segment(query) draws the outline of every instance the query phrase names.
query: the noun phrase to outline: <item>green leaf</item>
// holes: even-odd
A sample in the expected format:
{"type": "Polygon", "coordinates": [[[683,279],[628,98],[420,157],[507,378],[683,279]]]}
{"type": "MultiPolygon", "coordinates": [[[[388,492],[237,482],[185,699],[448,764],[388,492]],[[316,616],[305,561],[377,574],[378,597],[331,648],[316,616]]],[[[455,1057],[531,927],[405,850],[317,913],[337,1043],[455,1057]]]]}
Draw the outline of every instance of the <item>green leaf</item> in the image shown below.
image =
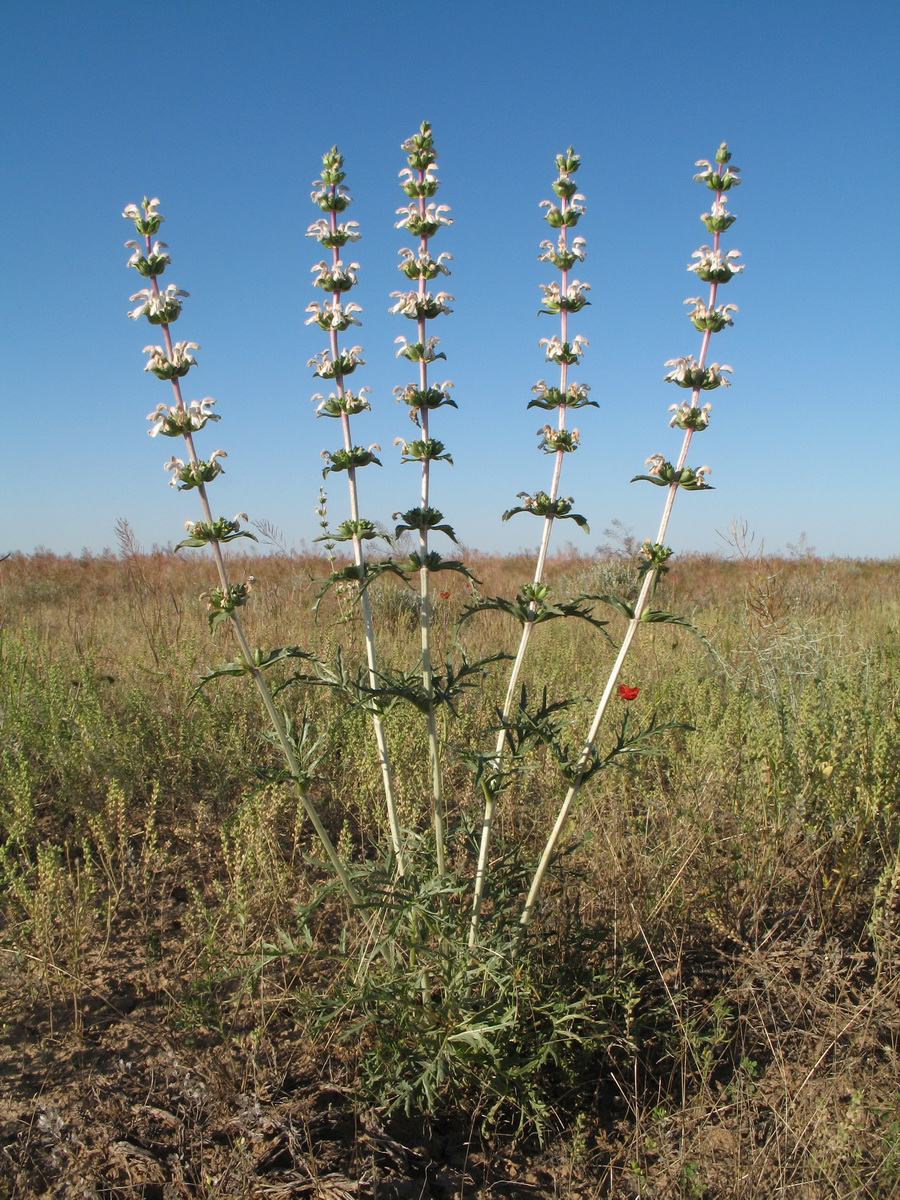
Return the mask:
{"type": "Polygon", "coordinates": [[[601,602],[609,605],[624,616],[629,620],[634,620],[634,610],[632,606],[621,597],[615,594],[606,593],[608,594],[590,595],[583,598],[590,599],[595,599],[601,602]]]}
{"type": "MultiPolygon", "coordinates": [[[[200,680],[194,692],[195,697],[203,687],[214,679],[228,676],[235,677],[250,673],[252,669],[265,670],[276,663],[289,659],[302,659],[311,660],[315,657],[296,646],[289,646],[265,652],[259,649],[254,650],[252,667],[242,655],[232,661],[219,664],[211,668],[204,674],[200,676],[200,680]]],[[[224,619],[228,614],[221,613],[219,618],[224,619]]]]}
{"type": "Polygon", "coordinates": [[[662,479],[656,476],[640,474],[633,477],[629,482],[642,481],[646,481],[659,486],[669,486],[674,481],[662,479]]]}
{"type": "Polygon", "coordinates": [[[584,605],[581,601],[599,598],[588,595],[579,595],[572,600],[552,603],[544,597],[537,599],[520,592],[514,602],[501,597],[484,597],[463,609],[458,625],[480,612],[493,610],[503,612],[513,617],[521,624],[537,624],[558,618],[574,618],[583,619],[606,635],[604,627],[609,623],[593,616],[593,607],[584,605]]]}

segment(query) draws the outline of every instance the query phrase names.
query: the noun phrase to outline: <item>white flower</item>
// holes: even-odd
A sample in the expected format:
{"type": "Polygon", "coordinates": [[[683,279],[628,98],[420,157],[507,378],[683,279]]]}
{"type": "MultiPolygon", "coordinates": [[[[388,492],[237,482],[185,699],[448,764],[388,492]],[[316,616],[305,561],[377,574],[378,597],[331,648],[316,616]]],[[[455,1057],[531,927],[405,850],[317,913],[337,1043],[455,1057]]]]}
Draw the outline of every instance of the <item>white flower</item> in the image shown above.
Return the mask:
{"type": "Polygon", "coordinates": [[[554,281],[549,284],[539,285],[545,294],[543,302],[547,308],[555,312],[560,310],[577,311],[589,303],[585,294],[590,289],[590,285],[574,279],[567,287],[565,293],[562,292],[560,284],[554,281]]]}
{"type": "Polygon", "coordinates": [[[658,453],[652,455],[645,460],[645,465],[648,469],[649,474],[654,475],[658,475],[666,462],[664,455],[658,453]]]}
{"type": "Polygon", "coordinates": [[[589,344],[588,339],[578,334],[571,342],[562,342],[558,336],[540,339],[539,344],[545,347],[546,359],[560,364],[564,362],[569,364],[577,362],[583,353],[583,348],[589,344]]]}
{"type": "Polygon", "coordinates": [[[208,421],[219,421],[219,416],[213,413],[211,407],[216,401],[208,396],[202,400],[192,400],[189,405],[181,407],[161,404],[151,413],[147,414],[147,420],[155,422],[148,432],[151,437],[163,433],[168,436],[175,436],[198,431],[204,427],[208,421]]]}
{"type": "Polygon", "coordinates": [[[355,315],[363,310],[360,306],[352,302],[345,305],[335,301],[330,301],[322,305],[316,302],[312,302],[307,306],[306,311],[311,314],[304,323],[308,325],[315,323],[324,329],[346,330],[350,325],[362,325],[355,315]]]}
{"type": "Polygon", "coordinates": [[[664,376],[664,381],[676,383],[678,386],[709,390],[719,386],[730,386],[729,381],[724,378],[722,372],[732,373],[732,368],[726,364],[713,363],[708,366],[702,366],[690,355],[666,360],[665,365],[674,368],[664,376]]]}
{"type": "Polygon", "coordinates": [[[171,378],[177,375],[186,374],[189,368],[197,365],[196,360],[188,351],[200,349],[199,344],[188,341],[174,343],[171,360],[167,355],[163,347],[156,345],[148,345],[143,348],[143,353],[151,355],[143,370],[151,371],[162,378],[171,378]]]}
{"type": "Polygon", "coordinates": [[[208,421],[217,421],[221,418],[212,412],[211,406],[215,404],[215,400],[209,396],[201,400],[192,400],[188,406],[187,411],[194,431],[201,430],[208,421]]]}
{"type": "Polygon", "coordinates": [[[409,343],[407,339],[401,336],[395,339],[395,343],[400,346],[395,356],[399,357],[404,356],[413,361],[431,362],[440,357],[446,357],[436,352],[436,347],[441,340],[436,337],[430,337],[425,339],[424,343],[409,343]]]}
{"type": "Polygon", "coordinates": [[[416,236],[431,236],[442,226],[452,225],[454,220],[444,215],[450,211],[449,206],[430,203],[424,207],[424,212],[420,211],[418,203],[412,202],[408,206],[395,209],[398,215],[403,214],[401,220],[395,223],[395,228],[405,227],[416,236]]]}
{"type": "Polygon", "coordinates": [[[168,245],[158,240],[154,243],[148,255],[142,247],[132,239],[124,243],[125,247],[133,251],[126,265],[134,266],[143,259],[164,259],[166,264],[171,261],[168,251],[168,245]]]}
{"type": "Polygon", "coordinates": [[[674,369],[665,375],[665,381],[674,382],[679,384],[685,382],[693,372],[698,368],[693,355],[688,356],[683,356],[666,361],[664,365],[670,366],[674,369]]]}
{"type": "Polygon", "coordinates": [[[169,485],[173,487],[178,486],[180,472],[184,469],[185,465],[184,461],[174,456],[164,464],[164,471],[172,472],[172,476],[169,481],[169,485]]]}
{"type": "Polygon", "coordinates": [[[361,264],[352,261],[345,269],[343,261],[339,259],[331,265],[323,260],[310,269],[317,274],[312,285],[322,287],[326,290],[339,291],[347,290],[358,282],[356,272],[361,264]]]}
{"type": "MultiPolygon", "coordinates": [[[[407,167],[398,172],[398,176],[403,184],[410,183],[417,180],[417,175],[411,168],[407,167]]],[[[424,169],[423,176],[424,181],[430,184],[438,182],[433,173],[438,168],[432,164],[424,169]]]]}
{"type": "Polygon", "coordinates": [[[441,314],[452,313],[451,309],[446,302],[455,299],[449,294],[442,291],[432,295],[429,291],[422,294],[415,291],[404,292],[396,291],[391,293],[391,297],[399,297],[396,303],[388,310],[393,313],[401,314],[409,318],[431,318],[441,314]]]}
{"type": "Polygon", "coordinates": [[[134,220],[152,217],[158,218],[161,222],[164,218],[157,212],[157,207],[160,203],[159,198],[154,198],[145,202],[144,211],[138,206],[134,204],[127,205],[123,211],[122,216],[125,218],[134,220]]]}
{"type": "Polygon", "coordinates": [[[406,273],[409,278],[421,277],[432,280],[438,273],[449,275],[451,271],[444,265],[444,260],[452,261],[452,255],[446,252],[441,252],[435,260],[428,252],[420,252],[417,256],[410,248],[403,248],[398,252],[404,260],[397,267],[406,273]]]}
{"type": "Polygon", "coordinates": [[[131,296],[130,301],[141,300],[140,304],[127,315],[135,320],[145,315],[154,323],[164,323],[173,316],[177,317],[182,306],[181,299],[188,297],[189,293],[177,287],[173,284],[169,284],[164,291],[149,289],[142,289],[131,296]]]}
{"type": "Polygon", "coordinates": [[[538,261],[547,261],[561,269],[569,269],[576,260],[583,261],[586,255],[586,240],[582,237],[575,237],[570,245],[566,245],[565,230],[561,233],[556,244],[548,240],[540,242],[541,253],[538,257],[538,261]]]}
{"type": "Polygon", "coordinates": [[[714,250],[704,244],[698,251],[693,252],[692,257],[698,261],[687,266],[688,270],[696,273],[703,281],[725,282],[734,275],[743,271],[744,266],[736,264],[736,259],[742,256],[738,250],[730,250],[724,256],[721,250],[714,250]]]}
{"type": "Polygon", "coordinates": [[[320,218],[309,226],[305,236],[310,236],[327,245],[340,245],[360,239],[361,234],[358,230],[358,222],[353,221],[337,224],[333,231],[328,218],[320,218]]]}
{"type": "Polygon", "coordinates": [[[680,404],[674,404],[669,407],[668,411],[674,414],[669,422],[670,427],[691,428],[696,431],[708,427],[712,407],[711,403],[705,403],[698,412],[689,401],[684,401],[680,404]],[[685,423],[691,416],[692,411],[697,412],[690,426],[685,423]]]}

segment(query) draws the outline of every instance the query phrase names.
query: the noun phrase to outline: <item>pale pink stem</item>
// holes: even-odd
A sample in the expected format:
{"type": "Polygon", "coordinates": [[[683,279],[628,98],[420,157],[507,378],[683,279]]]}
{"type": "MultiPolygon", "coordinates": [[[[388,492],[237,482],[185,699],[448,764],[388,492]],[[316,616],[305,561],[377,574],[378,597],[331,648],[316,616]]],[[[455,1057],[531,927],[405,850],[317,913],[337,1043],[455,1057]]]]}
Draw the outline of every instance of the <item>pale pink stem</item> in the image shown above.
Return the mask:
{"type": "MultiPolygon", "coordinates": [[[[433,667],[431,653],[431,607],[428,570],[424,563],[428,552],[428,529],[423,527],[419,529],[419,553],[422,564],[419,574],[419,617],[423,691],[427,700],[426,720],[432,781],[432,804],[438,876],[445,875],[445,811],[443,779],[434,700],[433,667]]],[[[428,372],[424,354],[426,342],[426,318],[420,315],[417,319],[417,337],[424,350],[418,364],[419,388],[424,394],[428,387],[428,372]]],[[[426,458],[421,463],[420,507],[423,511],[429,506],[430,490],[430,460],[426,458]]],[[[422,440],[429,441],[429,408],[424,404],[419,410],[420,425],[422,440]]],[[[421,299],[427,293],[426,278],[420,273],[416,292],[421,299]]],[[[419,246],[420,257],[424,257],[428,250],[428,236],[421,235],[419,246]]],[[[425,196],[420,194],[418,198],[419,213],[424,218],[426,211],[425,196]]],[[[425,180],[425,169],[417,168],[417,177],[420,184],[425,180]]]]}
{"type": "MultiPolygon", "coordinates": [[[[392,844],[399,876],[405,875],[406,866],[396,802],[396,788],[388,750],[383,718],[377,713],[371,713],[379,766],[385,798],[392,844]]],[[[365,642],[369,687],[375,692],[380,685],[373,619],[368,589],[364,587],[366,559],[361,538],[355,532],[351,540],[354,563],[359,575],[359,595],[365,642]]],[[[360,514],[356,467],[351,464],[347,473],[351,521],[358,522],[360,514]]],[[[344,448],[349,452],[353,447],[349,414],[342,410],[340,419],[344,448]]],[[[329,330],[329,344],[332,361],[337,362],[340,354],[338,331],[333,326],[329,330]]],[[[334,378],[335,390],[342,400],[346,395],[343,372],[334,378]]],[[[332,209],[329,214],[331,233],[336,233],[338,224],[336,211],[332,209]]],[[[335,244],[332,249],[332,265],[334,270],[340,259],[340,248],[335,244]]],[[[332,304],[341,303],[342,292],[335,290],[332,294],[332,304]]],[[[331,189],[336,192],[336,184],[331,189]]]]}
{"type": "MultiPolygon", "coordinates": [[[[487,872],[488,854],[496,807],[496,796],[488,794],[485,800],[478,859],[474,886],[473,907],[469,933],[469,946],[476,944],[487,872]]],[[[502,709],[501,725],[495,745],[494,762],[500,763],[506,743],[505,724],[511,712],[527,650],[534,627],[534,620],[525,620],[510,675],[502,709]]],[[[549,512],[544,521],[533,580],[536,585],[542,583],[555,517],[549,512]]],[[[565,430],[567,413],[568,364],[563,361],[560,365],[560,392],[563,399],[558,408],[558,430],[565,430]]],[[[548,497],[554,503],[558,497],[564,454],[562,449],[556,451],[548,497]]],[[[565,344],[568,340],[568,309],[563,306],[560,310],[560,340],[565,344]]],[[[561,298],[566,298],[568,286],[568,268],[561,268],[561,298]]],[[[559,210],[565,215],[569,206],[568,197],[562,196],[559,210]]],[[[567,248],[567,225],[561,225],[562,248],[567,248]]],[[[536,602],[532,600],[528,608],[529,617],[536,612],[536,602]]]]}
{"type": "MultiPolygon", "coordinates": [[[[229,615],[242,656],[262,701],[297,789],[298,796],[335,872],[352,904],[358,906],[361,900],[314,806],[308,797],[308,788],[302,781],[303,768],[294,751],[288,732],[261,671],[254,664],[254,654],[245,633],[239,613],[233,610],[229,615]]],[[[209,543],[223,595],[228,595],[230,585],[220,542],[212,538],[209,543]]],[[[197,488],[205,520],[211,526],[213,519],[205,484],[200,483],[197,488]]],[[[183,437],[191,465],[195,467],[199,461],[190,431],[185,431],[183,437]]],[[[185,409],[179,378],[174,377],[170,380],[175,398],[175,408],[182,413],[185,409]]],[[[161,328],[170,362],[173,356],[173,343],[168,323],[162,323],[161,328]]],[[[160,291],[156,275],[150,278],[151,288],[157,295],[160,291]]],[[[148,253],[150,248],[149,236],[147,236],[148,253]]]]}
{"type": "MultiPolygon", "coordinates": [[[[518,948],[525,929],[531,921],[542,883],[556,846],[573,804],[580,790],[584,771],[588,765],[601,724],[627,655],[635,636],[659,571],[652,568],[646,572],[629,624],[600,700],[576,767],[575,777],[567,792],[535,873],[520,920],[518,948]]],[[[678,485],[674,483],[668,487],[662,516],[656,539],[657,544],[664,543],[678,485]]],[[[677,471],[684,467],[694,430],[686,429],[676,466],[677,471]]],[[[708,328],[703,333],[698,364],[704,367],[712,333],[708,328]]],[[[717,292],[717,282],[711,281],[708,309],[714,308],[717,292]]],[[[701,388],[693,388],[691,405],[698,408],[701,388]]],[[[717,231],[714,235],[714,250],[718,251],[720,236],[717,231]]],[[[716,201],[720,201],[721,193],[716,191],[716,201]]]]}

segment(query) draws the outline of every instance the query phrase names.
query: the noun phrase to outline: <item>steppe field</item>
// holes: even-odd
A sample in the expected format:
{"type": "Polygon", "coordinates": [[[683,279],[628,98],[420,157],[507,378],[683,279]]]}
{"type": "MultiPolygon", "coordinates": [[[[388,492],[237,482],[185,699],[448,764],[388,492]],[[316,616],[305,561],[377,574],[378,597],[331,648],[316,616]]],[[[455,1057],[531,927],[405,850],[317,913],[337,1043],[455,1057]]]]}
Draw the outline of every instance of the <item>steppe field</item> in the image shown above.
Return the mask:
{"type": "MultiPolygon", "coordinates": [[[[583,786],[523,955],[513,960],[502,951],[504,922],[515,917],[565,789],[550,747],[539,745],[498,807],[484,946],[468,953],[465,933],[481,804],[472,776],[475,752],[490,753],[508,666],[500,659],[440,713],[450,840],[449,874],[439,889],[424,865],[398,883],[387,868],[384,804],[367,716],[338,689],[302,679],[277,693],[308,750],[312,800],[367,897],[363,910],[347,908],[270,741],[257,697],[245,678],[220,678],[197,690],[201,673],[236,656],[227,622],[210,635],[199,595],[213,579],[205,558],[127,552],[76,558],[10,555],[0,571],[0,1199],[370,1198],[652,1200],[891,1200],[900,1183],[900,562],[715,556],[674,559],[654,603],[692,623],[643,628],[621,681],[639,693],[617,700],[600,742],[609,747],[626,715],[634,727],[665,725],[641,754],[625,754],[583,786]]],[[[334,667],[338,646],[354,672],[365,653],[352,597],[330,594],[312,616],[325,559],[300,556],[232,558],[236,577],[257,577],[244,623],[255,646],[298,646],[334,667]]],[[[590,623],[559,619],[536,628],[524,673],[528,701],[574,699],[554,713],[561,744],[582,738],[614,651],[590,623]]],[[[517,624],[498,610],[456,622],[473,595],[462,575],[433,593],[436,658],[478,660],[516,647],[517,624]]],[[[429,782],[421,713],[398,702],[385,717],[403,824],[428,864],[429,782]]],[[[568,551],[549,563],[555,596],[633,593],[639,571],[626,546],[591,557],[568,551]]],[[[370,592],[386,670],[417,665],[417,609],[399,580],[377,579],[370,592]]],[[[532,573],[531,558],[468,557],[483,595],[512,595],[532,573]]],[[[289,659],[277,679],[314,672],[305,659],[289,659]]],[[[625,620],[599,603],[615,640],[625,620]]]]}

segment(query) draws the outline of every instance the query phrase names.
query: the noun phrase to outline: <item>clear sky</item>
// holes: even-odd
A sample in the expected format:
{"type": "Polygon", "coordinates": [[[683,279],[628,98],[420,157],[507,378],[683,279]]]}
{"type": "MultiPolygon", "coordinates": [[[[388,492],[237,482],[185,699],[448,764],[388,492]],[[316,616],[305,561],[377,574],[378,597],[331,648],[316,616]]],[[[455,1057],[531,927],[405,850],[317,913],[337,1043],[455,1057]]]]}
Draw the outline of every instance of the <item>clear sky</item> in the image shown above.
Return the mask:
{"type": "MultiPolygon", "coordinates": [[[[162,466],[177,443],[147,437],[146,413],[168,398],[168,387],[141,370],[154,330],[125,316],[140,278],[126,267],[124,204],[159,195],[173,264],[165,278],[192,293],[174,332],[202,345],[185,396],[215,396],[222,421],[201,434],[200,450],[227,449],[226,475],[213,486],[217,512],[273,522],[294,545],[317,535],[315,511],[323,448],[338,445],[338,423],[314,419],[309,396],[322,388],[305,363],[326,341],[305,319],[318,244],[303,235],[316,214],[308,195],[326,148],[339,144],[363,239],[355,245],[366,364],[353,379],[372,388],[373,413],[355,419],[356,441],[382,444],[384,467],[362,471],[363,514],[380,523],[417,502],[418,468],[401,465],[392,440],[413,430],[391,390],[411,377],[393,342],[416,327],[388,310],[406,233],[394,229],[402,141],[429,119],[439,154],[440,195],[455,221],[432,245],[452,253],[454,313],[434,321],[460,408],[436,412],[431,432],[445,442],[457,465],[436,467],[432,497],[467,546],[490,551],[537,545],[539,521],[526,515],[500,522],[518,493],[548,487],[551,458],[536,451],[540,411],[524,409],[535,381],[549,373],[537,340],[557,331],[555,318],[535,315],[552,269],[536,260],[556,154],[571,143],[581,156],[588,258],[576,274],[591,284],[591,304],[572,323],[591,343],[578,373],[601,406],[578,413],[582,449],[566,458],[562,489],[592,524],[587,538],[568,522],[556,535],[590,551],[614,518],[642,538],[656,534],[662,490],[628,482],[651,453],[678,454],[666,409],[684,393],[662,381],[665,360],[700,348],[681,301],[703,290],[685,266],[708,235],[698,219],[712,195],[691,177],[725,138],[745,179],[729,204],[739,219],[723,242],[741,251],[747,270],[719,294],[740,307],[734,327],[713,339],[714,357],[733,366],[733,388],[715,392],[713,419],[688,461],[712,466],[712,493],[679,495],[668,540],[676,550],[713,550],[736,517],[774,552],[805,536],[821,555],[900,556],[897,510],[898,390],[898,80],[900,10],[895,0],[751,2],[458,0],[444,6],[365,0],[325,5],[302,0],[158,0],[153,5],[45,0],[5,7],[2,146],[3,380],[5,467],[0,485],[1,550],[76,552],[113,545],[116,518],[126,517],[144,546],[177,542],[197,500],[168,487],[162,466]]],[[[346,517],[345,476],[328,477],[333,521],[346,517]]]]}

